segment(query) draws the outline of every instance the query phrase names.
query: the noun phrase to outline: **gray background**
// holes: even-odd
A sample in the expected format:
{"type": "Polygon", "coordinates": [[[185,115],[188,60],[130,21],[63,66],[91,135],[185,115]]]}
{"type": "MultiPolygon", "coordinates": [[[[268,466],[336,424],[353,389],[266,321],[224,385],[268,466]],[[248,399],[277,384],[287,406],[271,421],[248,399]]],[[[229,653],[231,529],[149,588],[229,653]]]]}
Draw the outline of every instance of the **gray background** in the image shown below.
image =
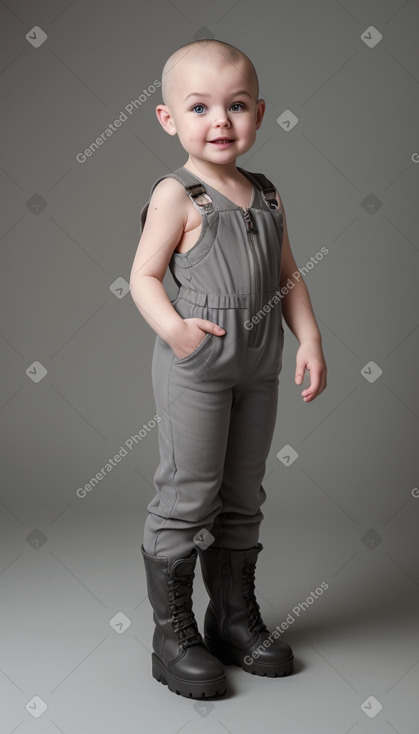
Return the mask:
{"type": "MultiPolygon", "coordinates": [[[[249,732],[262,725],[266,732],[412,734],[417,731],[419,573],[418,554],[418,277],[419,73],[417,43],[418,3],[389,0],[363,2],[246,0],[200,3],[191,0],[35,2],[1,2],[0,86],[3,100],[1,266],[1,444],[2,448],[0,589],[1,601],[0,680],[1,733],[186,732],[249,732]],[[161,92],[151,94],[83,165],[75,160],[135,98],[160,77],[164,62],[177,47],[207,35],[239,46],[255,63],[267,109],[255,146],[237,164],[271,177],[283,198],[293,252],[300,268],[325,245],[330,253],[305,277],[322,334],[329,373],[327,390],[313,403],[304,404],[294,380],[296,340],[287,326],[277,425],[264,483],[267,492],[257,573],[257,595],[268,627],[278,625],[324,581],[329,589],[294,620],[286,636],[296,655],[296,674],[286,679],[262,679],[227,666],[229,694],[203,706],[176,696],[152,679],[150,655],[153,625],[139,549],[158,456],[156,429],[148,432],[84,499],[76,494],[155,414],[150,373],[154,334],[137,310],[126,287],[138,242],[139,213],[155,180],[187,161],[178,140],[165,134],[154,113],[161,92]],[[296,462],[286,467],[276,455],[288,443],[299,453],[296,462]],[[37,49],[25,36],[37,25],[48,35],[37,49]],[[288,109],[299,119],[288,133],[276,121],[288,109]],[[361,38],[371,25],[383,35],[372,49],[361,38]],[[383,372],[373,383],[366,380],[364,367],[373,360],[383,372]]],[[[198,566],[193,604],[201,627],[207,600],[198,566]]],[[[171,297],[177,289],[170,276],[164,280],[171,297]]]]}

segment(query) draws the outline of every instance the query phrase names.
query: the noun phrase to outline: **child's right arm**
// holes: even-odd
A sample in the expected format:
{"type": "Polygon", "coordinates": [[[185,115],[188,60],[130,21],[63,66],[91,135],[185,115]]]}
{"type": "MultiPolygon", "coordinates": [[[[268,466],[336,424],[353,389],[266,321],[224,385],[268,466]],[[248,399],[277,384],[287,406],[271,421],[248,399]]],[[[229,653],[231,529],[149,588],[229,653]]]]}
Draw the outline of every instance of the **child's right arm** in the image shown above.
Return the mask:
{"type": "Polygon", "coordinates": [[[207,331],[220,335],[221,328],[212,322],[200,318],[182,319],[173,307],[162,283],[172,255],[183,234],[188,216],[187,205],[188,201],[183,187],[173,178],[165,178],[156,186],[151,197],[143,230],[131,270],[130,279],[131,296],[144,318],[159,336],[168,343],[178,358],[183,358],[193,352],[204,338],[207,331]]]}

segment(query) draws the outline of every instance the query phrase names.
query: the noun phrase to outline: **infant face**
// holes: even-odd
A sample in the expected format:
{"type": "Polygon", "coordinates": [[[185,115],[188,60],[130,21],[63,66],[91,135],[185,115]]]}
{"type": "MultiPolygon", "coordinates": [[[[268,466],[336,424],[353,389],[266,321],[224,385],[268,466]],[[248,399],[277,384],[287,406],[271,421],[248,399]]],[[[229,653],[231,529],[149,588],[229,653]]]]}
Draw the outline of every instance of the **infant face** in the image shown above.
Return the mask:
{"type": "Polygon", "coordinates": [[[256,91],[252,76],[244,59],[232,64],[216,58],[213,63],[190,59],[186,56],[173,69],[174,74],[169,103],[165,110],[170,110],[171,120],[165,128],[172,135],[177,134],[182,146],[194,159],[227,165],[251,148],[256,138],[256,132],[261,123],[265,106],[264,101],[256,99],[256,91]]]}

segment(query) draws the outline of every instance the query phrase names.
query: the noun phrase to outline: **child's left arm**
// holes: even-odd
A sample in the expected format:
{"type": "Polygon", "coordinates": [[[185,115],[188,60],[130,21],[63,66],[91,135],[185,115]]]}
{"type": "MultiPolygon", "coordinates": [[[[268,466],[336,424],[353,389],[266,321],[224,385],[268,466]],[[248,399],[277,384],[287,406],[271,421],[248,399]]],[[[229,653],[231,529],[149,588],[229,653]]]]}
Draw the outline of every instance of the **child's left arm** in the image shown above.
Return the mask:
{"type": "Polygon", "coordinates": [[[282,313],[287,324],[300,343],[296,358],[295,384],[301,384],[304,378],[305,370],[309,370],[310,378],[310,386],[301,392],[304,402],[310,402],[323,392],[327,384],[327,368],[322,347],[322,337],[315,318],[309,294],[306,286],[292,253],[288,235],[285,213],[282,200],[276,191],[279,207],[283,213],[283,235],[281,261],[281,272],[280,287],[286,287],[288,292],[284,296],[282,302],[282,313]],[[291,281],[294,288],[290,285],[287,281],[291,281]]]}

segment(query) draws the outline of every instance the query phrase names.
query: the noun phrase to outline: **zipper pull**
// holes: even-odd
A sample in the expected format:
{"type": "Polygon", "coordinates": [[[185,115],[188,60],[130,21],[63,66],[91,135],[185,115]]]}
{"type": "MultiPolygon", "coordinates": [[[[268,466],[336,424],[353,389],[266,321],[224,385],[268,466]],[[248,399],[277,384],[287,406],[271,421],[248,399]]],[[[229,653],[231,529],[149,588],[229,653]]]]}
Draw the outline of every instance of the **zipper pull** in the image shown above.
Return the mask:
{"type": "Polygon", "coordinates": [[[247,231],[252,232],[257,232],[254,221],[250,213],[250,210],[241,207],[241,209],[243,216],[244,220],[246,224],[247,231]]]}

